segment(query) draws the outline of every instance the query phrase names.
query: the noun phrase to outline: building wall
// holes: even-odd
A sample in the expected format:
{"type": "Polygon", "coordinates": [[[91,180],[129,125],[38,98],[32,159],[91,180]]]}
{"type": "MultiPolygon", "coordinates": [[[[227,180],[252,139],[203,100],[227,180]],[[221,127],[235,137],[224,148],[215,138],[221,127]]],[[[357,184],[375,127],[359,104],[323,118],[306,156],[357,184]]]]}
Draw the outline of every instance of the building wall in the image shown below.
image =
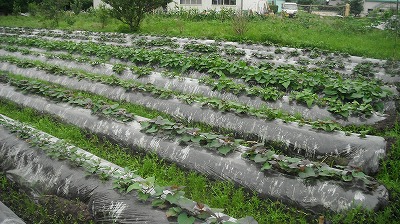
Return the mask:
{"type": "Polygon", "coordinates": [[[396,9],[396,3],[390,2],[385,3],[383,2],[372,2],[366,1],[364,4],[364,9],[363,13],[367,15],[369,10],[373,10],[378,8],[385,9],[390,9],[388,8],[396,9]]]}
{"type": "Polygon", "coordinates": [[[173,2],[168,5],[169,9],[177,9],[181,8],[188,9],[198,9],[199,11],[210,10],[220,10],[223,8],[228,8],[236,10],[251,10],[254,12],[261,12],[263,8],[266,3],[270,3],[273,1],[271,0],[236,0],[236,5],[214,5],[212,4],[212,0],[202,0],[200,4],[180,4],[180,0],[174,0],[173,2]]]}
{"type": "Polygon", "coordinates": [[[93,7],[95,8],[99,8],[99,6],[101,2],[101,0],[93,0],[93,7]]]}
{"type": "MultiPolygon", "coordinates": [[[[250,11],[250,10],[254,12],[263,13],[264,8],[266,4],[271,4],[273,3],[278,5],[278,11],[281,11],[281,4],[286,0],[236,0],[236,5],[213,5],[211,0],[201,0],[201,4],[180,4],[180,0],[173,0],[173,3],[168,4],[168,8],[171,10],[182,8],[187,9],[198,9],[199,11],[210,10],[220,10],[223,8],[228,8],[236,10],[241,10],[250,11]]],[[[93,0],[93,7],[98,8],[100,4],[105,4],[100,0],[93,0]]]]}

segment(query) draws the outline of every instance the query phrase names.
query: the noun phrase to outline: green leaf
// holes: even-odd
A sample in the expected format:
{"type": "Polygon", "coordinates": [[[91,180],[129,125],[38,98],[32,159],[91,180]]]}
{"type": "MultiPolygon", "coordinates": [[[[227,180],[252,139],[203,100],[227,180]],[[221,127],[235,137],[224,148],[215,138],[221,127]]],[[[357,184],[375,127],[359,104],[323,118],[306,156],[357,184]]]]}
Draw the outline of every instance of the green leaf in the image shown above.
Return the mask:
{"type": "Polygon", "coordinates": [[[169,211],[166,212],[166,216],[169,217],[174,217],[178,215],[178,214],[182,212],[182,209],[178,207],[173,207],[167,210],[169,211]]]}
{"type": "Polygon", "coordinates": [[[353,177],[363,179],[367,177],[367,175],[365,173],[357,171],[352,171],[352,175],[353,177]]]}
{"type": "Polygon", "coordinates": [[[232,151],[232,147],[230,146],[225,145],[225,146],[220,147],[218,148],[218,152],[224,155],[226,155],[230,152],[232,151]]]}
{"type": "Polygon", "coordinates": [[[286,158],[289,163],[297,163],[301,161],[299,158],[296,158],[288,157],[286,158]]]}
{"type": "Polygon", "coordinates": [[[180,141],[186,142],[190,142],[192,138],[192,136],[188,135],[184,135],[184,136],[180,138],[180,141]]]}
{"type": "Polygon", "coordinates": [[[193,224],[195,222],[195,218],[191,216],[188,216],[187,213],[181,213],[178,217],[178,224],[193,224]]]}
{"type": "Polygon", "coordinates": [[[199,143],[203,138],[200,136],[192,136],[191,139],[192,142],[199,143]]]}
{"type": "Polygon", "coordinates": [[[207,145],[212,148],[217,148],[222,146],[222,145],[219,141],[218,139],[215,139],[210,143],[207,145]]]}
{"type": "Polygon", "coordinates": [[[254,162],[259,163],[263,163],[267,161],[268,159],[268,158],[261,156],[263,155],[258,154],[254,157],[253,161],[254,159],[254,162]]]}
{"type": "Polygon", "coordinates": [[[349,97],[352,99],[360,99],[364,97],[364,95],[359,93],[354,93],[349,97]]]}
{"type": "Polygon", "coordinates": [[[161,199],[156,199],[152,201],[152,206],[155,207],[161,208],[165,208],[166,204],[165,206],[165,200],[161,199]]]}
{"type": "Polygon", "coordinates": [[[352,175],[342,174],[342,179],[347,182],[352,181],[353,177],[352,175]]]}
{"type": "Polygon", "coordinates": [[[339,112],[340,115],[347,118],[348,116],[349,118],[349,111],[345,110],[347,111],[343,111],[339,112]]]}
{"type": "Polygon", "coordinates": [[[263,167],[261,169],[262,171],[271,169],[272,167],[272,166],[269,162],[265,162],[267,163],[264,163],[263,167]]]}
{"type": "Polygon", "coordinates": [[[119,104],[115,104],[111,106],[111,110],[112,108],[113,110],[119,107],[119,104]]]}
{"type": "Polygon", "coordinates": [[[141,127],[144,129],[146,129],[151,126],[151,123],[146,121],[147,122],[141,122],[141,127]]]}
{"type": "Polygon", "coordinates": [[[128,187],[126,191],[128,193],[133,190],[138,190],[142,188],[142,186],[137,182],[133,184],[128,187]]]}
{"type": "Polygon", "coordinates": [[[299,172],[299,177],[304,179],[310,177],[315,177],[316,175],[313,168],[309,167],[306,167],[304,171],[305,172],[299,172]]]}
{"type": "Polygon", "coordinates": [[[314,100],[315,99],[308,98],[310,99],[306,99],[306,103],[309,109],[310,108],[311,108],[313,104],[314,100]]]}
{"type": "Polygon", "coordinates": [[[288,88],[291,82],[290,81],[286,81],[282,83],[282,85],[286,90],[288,88]]]}
{"type": "Polygon", "coordinates": [[[150,196],[149,194],[144,193],[140,191],[139,190],[138,195],[139,199],[143,201],[147,201],[150,196]]]}
{"type": "Polygon", "coordinates": [[[158,130],[156,126],[152,126],[152,127],[144,132],[149,133],[154,133],[158,131],[158,130]]]}
{"type": "Polygon", "coordinates": [[[148,186],[153,186],[155,182],[155,178],[156,177],[152,176],[145,179],[145,184],[148,186]]]}
{"type": "Polygon", "coordinates": [[[172,204],[176,204],[178,200],[178,199],[177,195],[173,194],[167,194],[165,199],[172,204]]]}

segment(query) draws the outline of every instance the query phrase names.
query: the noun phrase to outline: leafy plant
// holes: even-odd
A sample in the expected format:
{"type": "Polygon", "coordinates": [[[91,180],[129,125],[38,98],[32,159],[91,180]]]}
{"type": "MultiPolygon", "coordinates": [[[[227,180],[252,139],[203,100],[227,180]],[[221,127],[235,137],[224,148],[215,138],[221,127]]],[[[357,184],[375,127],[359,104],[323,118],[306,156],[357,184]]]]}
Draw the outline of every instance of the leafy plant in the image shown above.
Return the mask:
{"type": "Polygon", "coordinates": [[[122,64],[114,64],[113,68],[112,69],[115,73],[120,74],[118,75],[122,74],[123,70],[124,72],[126,68],[126,66],[122,64]]]}
{"type": "Polygon", "coordinates": [[[322,162],[312,162],[306,159],[302,159],[290,157],[285,156],[276,154],[274,150],[267,150],[262,146],[264,145],[256,144],[253,146],[242,155],[244,158],[248,158],[261,166],[261,170],[266,171],[273,169],[275,169],[285,173],[298,175],[301,179],[316,178],[327,178],[345,181],[345,182],[349,182],[355,179],[362,180],[367,187],[372,188],[376,187],[377,183],[373,179],[357,169],[352,167],[337,166],[333,168],[322,162]]]}
{"type": "Polygon", "coordinates": [[[353,70],[353,75],[358,75],[366,77],[373,77],[375,75],[374,68],[374,64],[371,62],[363,62],[356,65],[353,70]]]}

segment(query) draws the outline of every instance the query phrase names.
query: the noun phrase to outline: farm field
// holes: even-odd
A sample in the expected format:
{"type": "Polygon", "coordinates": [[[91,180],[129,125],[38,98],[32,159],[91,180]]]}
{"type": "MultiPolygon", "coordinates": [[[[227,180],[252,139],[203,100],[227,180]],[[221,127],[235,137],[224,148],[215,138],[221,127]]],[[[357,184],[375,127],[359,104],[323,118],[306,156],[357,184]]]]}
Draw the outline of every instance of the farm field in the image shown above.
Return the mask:
{"type": "MultiPolygon", "coordinates": [[[[309,223],[324,219],[335,223],[390,222],[398,217],[398,198],[400,187],[398,181],[399,133],[397,119],[397,84],[399,79],[400,63],[377,53],[375,58],[360,57],[344,52],[318,48],[296,48],[277,45],[149,35],[9,27],[0,27],[0,114],[1,134],[5,146],[0,157],[9,164],[18,164],[12,145],[22,138],[20,153],[38,158],[47,158],[38,148],[54,159],[41,164],[34,159],[36,166],[47,166],[49,171],[41,173],[28,162],[17,167],[0,165],[13,172],[21,179],[28,178],[24,169],[37,174],[31,181],[37,181],[43,186],[29,186],[36,190],[43,189],[66,198],[87,201],[92,207],[93,221],[118,221],[133,217],[129,209],[123,209],[117,216],[115,208],[98,212],[102,204],[113,203],[93,196],[74,195],[76,185],[103,186],[93,191],[123,201],[128,208],[139,207],[144,219],[159,223],[283,223],[309,223]],[[57,174],[57,167],[64,167],[68,160],[73,166],[61,172],[78,178],[71,186],[55,181],[53,187],[42,179],[57,174]],[[86,153],[83,149],[106,160],[98,160],[86,153]],[[89,180],[80,173],[82,169],[91,174],[89,180]],[[70,189],[63,193],[54,189],[62,187],[70,189]],[[114,188],[124,193],[115,193],[114,188]],[[65,141],[54,140],[53,136],[65,141]]],[[[78,222],[88,222],[83,215],[78,222]]]]}

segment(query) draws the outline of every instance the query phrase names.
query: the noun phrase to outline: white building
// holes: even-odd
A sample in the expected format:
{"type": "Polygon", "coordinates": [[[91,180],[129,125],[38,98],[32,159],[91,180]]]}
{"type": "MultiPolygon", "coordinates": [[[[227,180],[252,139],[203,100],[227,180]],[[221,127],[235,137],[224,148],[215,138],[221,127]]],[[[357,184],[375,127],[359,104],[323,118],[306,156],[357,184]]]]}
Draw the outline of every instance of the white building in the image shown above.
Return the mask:
{"type": "Polygon", "coordinates": [[[173,0],[173,2],[169,4],[169,8],[177,8],[194,9],[198,9],[199,11],[210,10],[220,10],[223,8],[228,8],[233,9],[238,11],[243,10],[251,10],[255,12],[261,12],[265,10],[265,6],[267,2],[266,0],[173,0]]]}
{"type": "MultiPolygon", "coordinates": [[[[238,11],[243,10],[247,11],[249,10],[263,14],[266,12],[266,8],[267,4],[271,4],[273,2],[279,5],[285,0],[173,0],[173,3],[168,4],[168,8],[171,10],[183,8],[186,9],[196,9],[200,11],[209,10],[220,10],[223,8],[228,8],[233,9],[238,11]]],[[[101,0],[94,0],[93,2],[94,8],[99,8],[97,7],[101,4],[101,0]]]]}

